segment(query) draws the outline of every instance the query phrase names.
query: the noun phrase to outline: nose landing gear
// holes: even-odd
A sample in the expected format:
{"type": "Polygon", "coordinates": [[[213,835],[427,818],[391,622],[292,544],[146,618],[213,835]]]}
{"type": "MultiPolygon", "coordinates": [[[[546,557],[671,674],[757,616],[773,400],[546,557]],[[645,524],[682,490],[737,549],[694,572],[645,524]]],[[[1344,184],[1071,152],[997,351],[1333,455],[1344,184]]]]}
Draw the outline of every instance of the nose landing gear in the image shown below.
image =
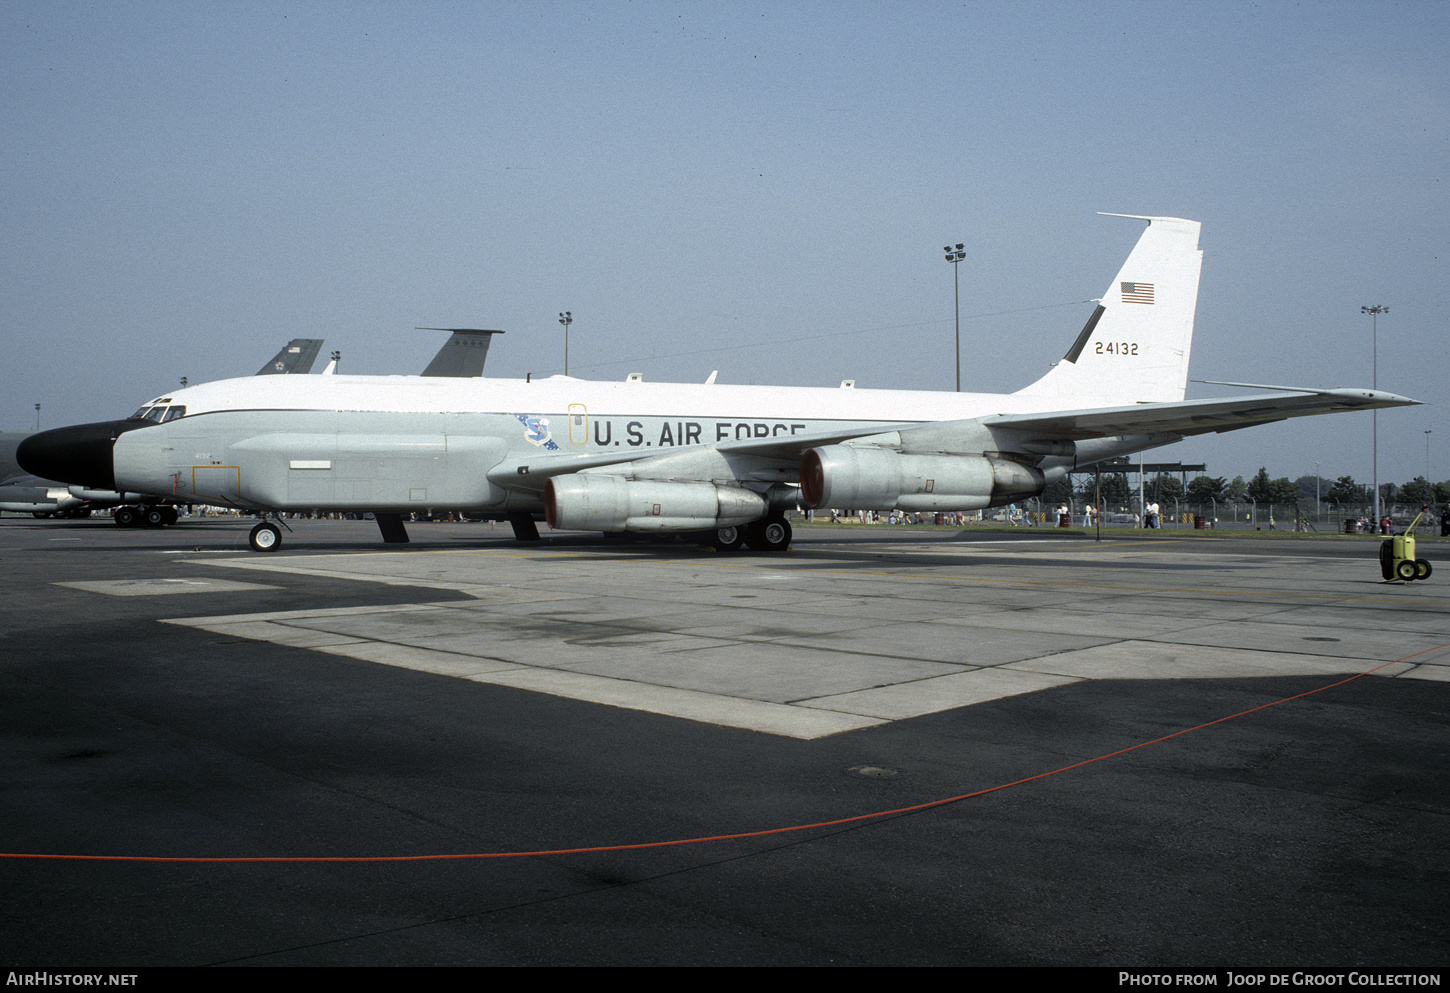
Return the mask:
{"type": "Polygon", "coordinates": [[[266,520],[254,526],[249,535],[249,544],[254,551],[263,552],[270,552],[275,551],[280,547],[282,540],[281,530],[274,524],[266,520]]]}

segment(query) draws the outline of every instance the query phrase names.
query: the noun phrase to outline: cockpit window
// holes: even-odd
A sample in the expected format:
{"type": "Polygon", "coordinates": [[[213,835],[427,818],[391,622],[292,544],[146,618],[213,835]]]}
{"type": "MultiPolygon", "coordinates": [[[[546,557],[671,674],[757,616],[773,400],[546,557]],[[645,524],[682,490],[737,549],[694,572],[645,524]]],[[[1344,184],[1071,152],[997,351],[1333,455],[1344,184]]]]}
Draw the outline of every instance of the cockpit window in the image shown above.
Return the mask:
{"type": "Polygon", "coordinates": [[[166,406],[165,401],[154,402],[143,406],[130,416],[129,420],[145,420],[159,423],[186,416],[186,407],[182,405],[166,406]]]}

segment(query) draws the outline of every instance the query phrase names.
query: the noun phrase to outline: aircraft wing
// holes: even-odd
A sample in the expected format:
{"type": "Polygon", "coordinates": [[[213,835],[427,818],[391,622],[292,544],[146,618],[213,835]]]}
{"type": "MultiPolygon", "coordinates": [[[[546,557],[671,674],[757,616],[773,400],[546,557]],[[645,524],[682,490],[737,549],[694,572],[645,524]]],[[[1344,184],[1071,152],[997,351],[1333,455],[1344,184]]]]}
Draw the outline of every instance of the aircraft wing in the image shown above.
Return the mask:
{"type": "MultiPolygon", "coordinates": [[[[506,461],[488,473],[490,480],[501,486],[540,490],[548,478],[596,468],[627,464],[671,456],[677,452],[650,448],[623,455],[616,453],[593,455],[549,455],[518,461],[506,461]]],[[[722,442],[695,446],[677,451],[716,451],[729,455],[747,455],[796,463],[804,451],[814,447],[839,443],[912,427],[913,423],[841,430],[722,442]]]]}
{"type": "Polygon", "coordinates": [[[542,488],[547,479],[588,469],[612,465],[623,465],[659,454],[652,450],[625,455],[615,454],[590,456],[586,455],[564,455],[544,456],[518,461],[506,460],[488,472],[488,478],[497,485],[537,490],[542,488]]]}
{"type": "Polygon", "coordinates": [[[1294,417],[1420,404],[1415,400],[1382,391],[1355,389],[1312,390],[1304,389],[1294,393],[1263,394],[1231,399],[1213,399],[1141,404],[1104,408],[1034,414],[1000,414],[981,419],[984,426],[1008,428],[1063,440],[1077,440],[1149,433],[1172,433],[1186,436],[1214,432],[1223,432],[1294,417]]]}
{"type": "MultiPolygon", "coordinates": [[[[1040,413],[997,414],[951,422],[874,425],[821,432],[727,441],[692,447],[695,452],[714,451],[726,456],[745,456],[794,464],[810,449],[850,442],[870,444],[877,438],[882,447],[904,450],[954,451],[962,450],[944,439],[983,439],[969,428],[1005,429],[1021,437],[1046,441],[1072,441],[1149,434],[1176,434],[1185,436],[1234,430],[1293,417],[1419,404],[1416,400],[1381,391],[1356,389],[1304,390],[1234,398],[1152,403],[1040,413]]],[[[675,457],[687,450],[668,452],[657,449],[644,449],[626,454],[550,455],[502,463],[489,472],[489,478],[500,486],[540,490],[549,478],[597,468],[675,457]]]]}

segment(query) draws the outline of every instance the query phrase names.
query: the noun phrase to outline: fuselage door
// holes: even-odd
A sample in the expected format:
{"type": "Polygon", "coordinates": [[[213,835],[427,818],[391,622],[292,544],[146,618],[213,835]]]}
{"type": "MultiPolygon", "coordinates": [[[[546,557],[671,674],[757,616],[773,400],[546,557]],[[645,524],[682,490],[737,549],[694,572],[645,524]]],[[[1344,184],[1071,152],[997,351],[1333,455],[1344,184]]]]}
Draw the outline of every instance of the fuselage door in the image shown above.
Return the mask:
{"type": "Polygon", "coordinates": [[[569,428],[569,439],[571,444],[582,445],[588,442],[588,428],[586,407],[582,404],[570,404],[568,408],[569,428]]]}
{"type": "Polygon", "coordinates": [[[192,479],[192,492],[199,497],[211,497],[227,503],[236,503],[240,497],[240,466],[193,466],[191,471],[192,479]]]}

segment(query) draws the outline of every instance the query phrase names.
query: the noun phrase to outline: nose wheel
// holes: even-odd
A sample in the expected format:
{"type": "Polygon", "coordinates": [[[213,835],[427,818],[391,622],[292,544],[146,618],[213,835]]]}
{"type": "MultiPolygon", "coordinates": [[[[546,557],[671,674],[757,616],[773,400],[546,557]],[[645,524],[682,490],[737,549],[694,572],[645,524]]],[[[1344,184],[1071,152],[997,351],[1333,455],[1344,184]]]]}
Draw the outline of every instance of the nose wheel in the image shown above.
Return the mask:
{"type": "Polygon", "coordinates": [[[252,549],[259,552],[269,552],[277,550],[280,546],[282,541],[281,530],[273,523],[264,521],[255,526],[251,531],[249,537],[249,542],[252,549]]]}

